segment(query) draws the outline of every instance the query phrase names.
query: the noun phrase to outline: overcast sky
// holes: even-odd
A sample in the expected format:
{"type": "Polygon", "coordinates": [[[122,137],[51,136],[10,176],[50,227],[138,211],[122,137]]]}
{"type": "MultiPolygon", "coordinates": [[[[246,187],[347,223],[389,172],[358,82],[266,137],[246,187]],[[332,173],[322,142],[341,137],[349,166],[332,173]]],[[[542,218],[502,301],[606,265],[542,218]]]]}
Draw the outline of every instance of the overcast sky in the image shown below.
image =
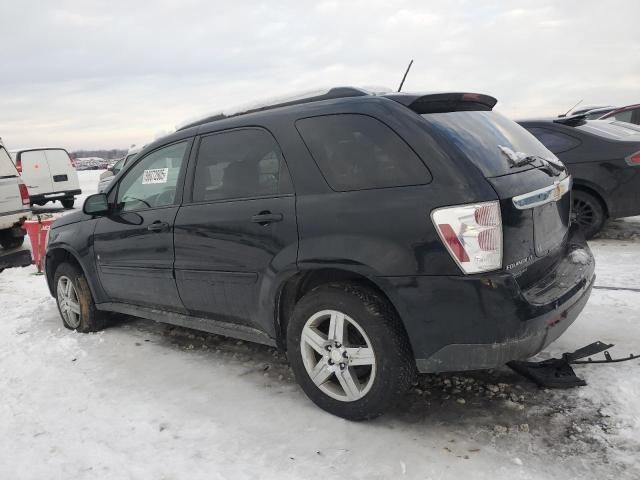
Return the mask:
{"type": "Polygon", "coordinates": [[[494,95],[500,100],[496,109],[513,117],[558,114],[577,102],[621,105],[640,102],[640,1],[438,1],[412,0],[321,1],[218,1],[212,0],[96,1],[90,0],[38,2],[2,0],[0,16],[0,133],[8,147],[52,145],[70,148],[122,148],[146,142],[194,116],[275,95],[331,85],[372,85],[396,88],[410,58],[416,59],[404,91],[474,91],[494,95]]]}

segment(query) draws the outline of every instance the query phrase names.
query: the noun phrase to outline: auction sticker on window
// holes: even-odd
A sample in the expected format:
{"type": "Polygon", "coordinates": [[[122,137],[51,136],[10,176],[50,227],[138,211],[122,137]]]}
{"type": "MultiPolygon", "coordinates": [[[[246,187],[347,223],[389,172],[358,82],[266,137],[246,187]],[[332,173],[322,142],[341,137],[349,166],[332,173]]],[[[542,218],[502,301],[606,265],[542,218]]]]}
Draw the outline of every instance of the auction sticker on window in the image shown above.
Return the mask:
{"type": "Polygon", "coordinates": [[[144,170],[143,175],[142,184],[152,184],[167,183],[168,179],[168,168],[160,168],[158,169],[150,169],[144,170]]]}

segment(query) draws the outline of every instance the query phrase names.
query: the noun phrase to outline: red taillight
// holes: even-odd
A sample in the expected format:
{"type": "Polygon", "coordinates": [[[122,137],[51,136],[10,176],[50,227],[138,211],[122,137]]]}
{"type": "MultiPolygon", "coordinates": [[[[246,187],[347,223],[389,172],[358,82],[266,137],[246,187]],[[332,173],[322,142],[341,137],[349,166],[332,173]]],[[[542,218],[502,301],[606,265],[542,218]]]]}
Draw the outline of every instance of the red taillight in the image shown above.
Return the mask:
{"type": "Polygon", "coordinates": [[[439,224],[438,226],[445,242],[449,246],[450,250],[461,263],[470,261],[468,256],[462,244],[450,224],[439,224]]]}
{"type": "Polygon", "coordinates": [[[69,156],[68,156],[70,163],[73,168],[75,168],[75,163],[73,159],[69,156]]]}
{"type": "Polygon", "coordinates": [[[18,155],[18,157],[16,160],[16,165],[15,163],[16,168],[19,173],[22,173],[22,164],[21,159],[18,155]]]}
{"type": "Polygon", "coordinates": [[[640,152],[637,152],[626,158],[628,164],[631,165],[640,165],[640,152]]]}
{"type": "Polygon", "coordinates": [[[471,274],[500,269],[502,264],[502,226],[500,206],[498,201],[438,208],[431,212],[431,218],[445,247],[458,265],[465,274],[471,274]]]}
{"type": "Polygon", "coordinates": [[[22,202],[23,205],[30,205],[30,200],[28,191],[27,186],[23,183],[19,183],[19,189],[22,202]]]}

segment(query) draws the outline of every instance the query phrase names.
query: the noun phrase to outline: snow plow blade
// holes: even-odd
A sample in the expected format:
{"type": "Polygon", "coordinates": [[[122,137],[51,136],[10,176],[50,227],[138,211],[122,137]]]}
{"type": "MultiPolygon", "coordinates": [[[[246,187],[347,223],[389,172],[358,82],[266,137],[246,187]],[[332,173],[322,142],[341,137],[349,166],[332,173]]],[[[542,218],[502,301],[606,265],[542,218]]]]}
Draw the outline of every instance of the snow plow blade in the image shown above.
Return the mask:
{"type": "Polygon", "coordinates": [[[616,359],[612,358],[607,350],[615,345],[597,341],[573,352],[564,353],[561,358],[554,358],[538,362],[512,361],[507,363],[508,367],[542,387],[549,388],[570,388],[587,385],[584,380],[576,376],[571,364],[589,364],[612,363],[638,359],[640,355],[634,354],[616,359]],[[592,360],[590,356],[604,352],[604,360],[592,360]],[[588,360],[581,360],[588,357],[588,360]]]}
{"type": "Polygon", "coordinates": [[[31,252],[25,248],[13,249],[15,250],[4,251],[0,252],[0,271],[1,271],[7,268],[24,267],[31,265],[32,261],[31,252]]]}

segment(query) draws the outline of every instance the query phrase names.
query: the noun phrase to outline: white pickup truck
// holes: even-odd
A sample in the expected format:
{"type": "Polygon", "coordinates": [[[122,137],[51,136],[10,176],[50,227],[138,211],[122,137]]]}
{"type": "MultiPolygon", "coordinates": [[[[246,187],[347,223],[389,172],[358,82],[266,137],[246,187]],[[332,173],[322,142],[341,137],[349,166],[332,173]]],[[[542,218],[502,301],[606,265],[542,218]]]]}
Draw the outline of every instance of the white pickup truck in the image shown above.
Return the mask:
{"type": "Polygon", "coordinates": [[[20,227],[30,213],[30,199],[28,190],[26,186],[15,167],[6,149],[0,143],[0,245],[6,250],[15,248],[21,246],[24,240],[25,231],[20,227]]]}

